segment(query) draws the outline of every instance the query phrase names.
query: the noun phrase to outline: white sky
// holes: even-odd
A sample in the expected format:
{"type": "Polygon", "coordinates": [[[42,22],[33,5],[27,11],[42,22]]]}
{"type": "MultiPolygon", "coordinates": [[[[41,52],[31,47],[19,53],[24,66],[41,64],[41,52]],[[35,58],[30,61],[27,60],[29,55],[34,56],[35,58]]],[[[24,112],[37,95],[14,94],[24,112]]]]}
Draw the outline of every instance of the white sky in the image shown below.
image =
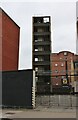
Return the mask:
{"type": "Polygon", "coordinates": [[[55,2],[47,2],[51,0],[49,0],[44,2],[41,2],[38,0],[39,2],[35,2],[31,2],[31,0],[28,1],[30,2],[27,2],[23,0],[22,1],[20,0],[17,2],[14,0],[12,0],[16,2],[9,2],[9,0],[2,0],[4,1],[0,4],[5,11],[20,27],[20,44],[19,61],[19,69],[28,69],[32,68],[32,16],[42,15],[46,15],[51,16],[51,30],[52,36],[51,34],[52,46],[52,52],[59,52],[63,50],[68,50],[75,53],[76,51],[76,3],[75,1],[77,0],[69,0],[69,3],[68,0],[61,0],[61,2],[59,2],[59,0],[55,2]]]}

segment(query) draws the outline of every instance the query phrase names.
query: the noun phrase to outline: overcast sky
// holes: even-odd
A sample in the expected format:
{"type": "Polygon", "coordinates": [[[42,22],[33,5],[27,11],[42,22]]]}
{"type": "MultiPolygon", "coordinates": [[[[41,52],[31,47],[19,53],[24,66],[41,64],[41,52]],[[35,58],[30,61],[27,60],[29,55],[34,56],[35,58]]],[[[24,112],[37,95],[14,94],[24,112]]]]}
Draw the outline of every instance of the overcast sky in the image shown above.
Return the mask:
{"type": "Polygon", "coordinates": [[[20,44],[19,61],[19,69],[27,69],[32,68],[32,17],[35,16],[41,16],[46,15],[51,16],[51,33],[52,48],[52,52],[59,52],[63,50],[67,50],[75,53],[76,51],[76,2],[75,2],[76,0],[71,1],[73,2],[64,2],[67,0],[63,0],[63,2],[25,2],[6,2],[3,0],[4,2],[1,3],[2,8],[3,8],[8,15],[20,26],[20,44]]]}

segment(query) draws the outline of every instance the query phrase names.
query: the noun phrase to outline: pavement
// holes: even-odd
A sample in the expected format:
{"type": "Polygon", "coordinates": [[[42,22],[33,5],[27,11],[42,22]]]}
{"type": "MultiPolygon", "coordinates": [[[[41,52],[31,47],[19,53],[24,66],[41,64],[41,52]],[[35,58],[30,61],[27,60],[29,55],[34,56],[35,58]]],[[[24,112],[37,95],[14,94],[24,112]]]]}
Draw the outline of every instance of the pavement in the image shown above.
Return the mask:
{"type": "Polygon", "coordinates": [[[44,108],[42,109],[15,109],[17,110],[13,109],[3,109],[2,111],[0,109],[0,115],[1,115],[1,112],[2,112],[2,116],[1,116],[0,117],[3,118],[11,118],[9,119],[14,120],[20,118],[20,119],[25,118],[54,118],[54,120],[60,118],[60,119],[64,118],[68,118],[66,119],[71,118],[73,119],[70,120],[74,119],[72,120],[75,120],[76,116],[76,109],[75,108],[71,109],[72,108],[68,109],[64,109],[60,108],[61,109],[57,108],[52,109],[44,108]]]}
{"type": "Polygon", "coordinates": [[[18,120],[18,119],[22,120],[24,117],[24,120],[28,118],[32,119],[31,118],[34,120],[34,118],[47,118],[47,119],[51,118],[51,120],[78,120],[77,117],[78,111],[76,105],[77,105],[76,102],[76,96],[67,96],[69,95],[65,96],[67,95],[63,96],[65,95],[59,96],[61,95],[57,96],[56,95],[52,96],[37,96],[36,101],[36,108],[34,109],[21,109],[23,108],[17,109],[5,109],[1,110],[0,108],[0,118],[6,118],[2,120],[18,120]]]}

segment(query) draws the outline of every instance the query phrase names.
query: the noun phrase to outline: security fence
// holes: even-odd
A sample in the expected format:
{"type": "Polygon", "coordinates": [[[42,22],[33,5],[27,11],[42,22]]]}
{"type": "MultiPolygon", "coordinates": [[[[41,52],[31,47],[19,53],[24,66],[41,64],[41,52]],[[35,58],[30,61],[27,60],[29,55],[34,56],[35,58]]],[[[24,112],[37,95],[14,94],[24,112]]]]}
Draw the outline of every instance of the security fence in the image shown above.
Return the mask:
{"type": "Polygon", "coordinates": [[[77,98],[78,100],[77,95],[73,95],[69,94],[71,95],[37,95],[36,98],[36,108],[39,107],[58,107],[65,108],[63,107],[67,108],[72,107],[70,108],[77,107],[78,107],[77,102],[77,98]]]}
{"type": "Polygon", "coordinates": [[[41,70],[40,72],[40,70],[35,74],[37,74],[36,81],[36,92],[39,93],[45,93],[45,95],[47,91],[48,93],[50,92],[57,93],[61,94],[59,93],[66,93],[77,92],[77,88],[78,88],[77,84],[78,80],[78,69],[75,70],[75,69],[71,70],[57,70],[47,71],[41,70]],[[38,78],[42,78],[41,79],[39,82],[38,78]],[[49,81],[48,76],[50,76],[50,80],[49,81]],[[43,76],[46,76],[44,80],[43,76]]]}

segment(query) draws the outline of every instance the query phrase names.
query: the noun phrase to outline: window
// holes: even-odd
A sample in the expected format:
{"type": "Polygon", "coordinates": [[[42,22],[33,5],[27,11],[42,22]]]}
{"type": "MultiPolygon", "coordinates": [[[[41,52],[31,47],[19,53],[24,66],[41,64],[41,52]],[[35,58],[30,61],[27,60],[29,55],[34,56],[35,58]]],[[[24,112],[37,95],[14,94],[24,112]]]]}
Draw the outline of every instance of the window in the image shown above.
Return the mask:
{"type": "Polygon", "coordinates": [[[76,67],[77,69],[78,67],[78,63],[75,63],[76,67]]]}
{"type": "Polygon", "coordinates": [[[35,39],[35,42],[43,41],[43,39],[41,38],[37,38],[39,39],[35,39]]]}
{"type": "Polygon", "coordinates": [[[43,32],[43,29],[38,29],[38,32],[43,32]]]}
{"type": "Polygon", "coordinates": [[[43,51],[43,48],[41,47],[38,48],[39,51],[43,51]]]}
{"type": "Polygon", "coordinates": [[[62,76],[62,79],[64,79],[64,76],[62,76]]]}
{"type": "Polygon", "coordinates": [[[38,58],[35,58],[35,61],[38,61],[38,58]]]}
{"type": "Polygon", "coordinates": [[[55,70],[55,73],[58,73],[58,70],[55,70]]]}
{"type": "Polygon", "coordinates": [[[38,51],[38,49],[35,49],[35,51],[38,51]]]}
{"type": "Polygon", "coordinates": [[[35,38],[35,42],[38,42],[37,38],[36,40],[35,38]]]}
{"type": "Polygon", "coordinates": [[[64,52],[64,56],[68,55],[67,54],[67,52],[64,52]]]}
{"type": "Polygon", "coordinates": [[[35,81],[37,82],[38,81],[38,77],[35,77],[35,81]]]}
{"type": "Polygon", "coordinates": [[[58,76],[56,76],[56,79],[58,79],[58,76]]]}
{"type": "Polygon", "coordinates": [[[67,70],[62,70],[61,73],[65,73],[66,71],[67,70]]]}
{"type": "Polygon", "coordinates": [[[41,23],[41,20],[38,20],[37,23],[41,23]]]}
{"type": "Polygon", "coordinates": [[[58,85],[58,83],[55,84],[58,85]]]}
{"type": "Polygon", "coordinates": [[[55,66],[58,66],[58,64],[55,64],[55,66]]]}
{"type": "Polygon", "coordinates": [[[45,23],[49,22],[49,18],[45,17],[47,18],[43,18],[44,23],[45,23]]]}
{"type": "Polygon", "coordinates": [[[40,67],[39,70],[39,72],[43,72],[44,70],[44,68],[40,67]]]}
{"type": "Polygon", "coordinates": [[[61,66],[63,67],[64,65],[62,62],[61,66]]]}
{"type": "Polygon", "coordinates": [[[35,71],[37,72],[38,71],[38,67],[35,67],[35,71]]]}
{"type": "Polygon", "coordinates": [[[43,61],[43,58],[39,58],[39,61],[43,61]]]}
{"type": "Polygon", "coordinates": [[[43,39],[41,38],[39,38],[38,41],[43,41],[43,39]]]}

